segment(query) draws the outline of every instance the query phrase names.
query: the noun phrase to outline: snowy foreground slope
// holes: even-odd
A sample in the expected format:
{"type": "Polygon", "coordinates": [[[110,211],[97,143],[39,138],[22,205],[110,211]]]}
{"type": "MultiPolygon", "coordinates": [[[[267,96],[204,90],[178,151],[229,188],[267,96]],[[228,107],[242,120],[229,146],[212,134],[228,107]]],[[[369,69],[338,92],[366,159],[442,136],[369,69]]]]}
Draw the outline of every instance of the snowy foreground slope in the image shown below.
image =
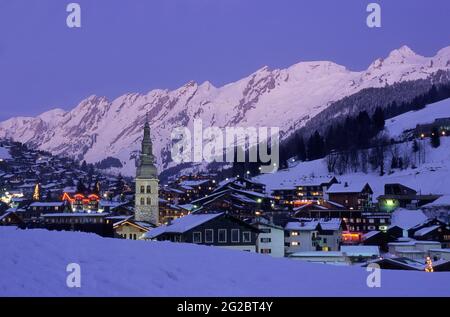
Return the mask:
{"type": "Polygon", "coordinates": [[[90,234],[36,230],[23,231],[2,227],[0,231],[0,296],[199,296],[418,296],[450,296],[450,273],[434,273],[399,271],[381,271],[381,288],[370,288],[366,286],[366,280],[369,273],[359,267],[345,267],[307,263],[286,259],[275,259],[267,256],[202,246],[184,244],[106,239],[90,234]],[[81,288],[67,288],[66,283],[66,266],[70,263],[78,263],[81,267],[81,288]]]}

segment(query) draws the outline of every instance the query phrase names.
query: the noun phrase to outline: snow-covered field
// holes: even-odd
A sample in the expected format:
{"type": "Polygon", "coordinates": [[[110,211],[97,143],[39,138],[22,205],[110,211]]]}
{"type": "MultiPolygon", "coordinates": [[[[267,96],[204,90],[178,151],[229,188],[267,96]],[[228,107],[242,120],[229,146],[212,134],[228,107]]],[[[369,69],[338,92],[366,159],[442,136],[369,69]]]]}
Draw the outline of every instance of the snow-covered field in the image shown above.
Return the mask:
{"type": "Polygon", "coordinates": [[[20,231],[12,227],[0,227],[0,296],[267,296],[450,296],[450,273],[433,273],[402,271],[381,271],[381,288],[370,288],[365,285],[368,274],[364,268],[313,264],[287,259],[277,259],[261,255],[210,247],[164,242],[154,242],[108,239],[102,238],[92,234],[35,230],[20,231]],[[69,288],[65,285],[68,274],[65,269],[69,263],[78,263],[81,267],[81,288],[69,288]]]}

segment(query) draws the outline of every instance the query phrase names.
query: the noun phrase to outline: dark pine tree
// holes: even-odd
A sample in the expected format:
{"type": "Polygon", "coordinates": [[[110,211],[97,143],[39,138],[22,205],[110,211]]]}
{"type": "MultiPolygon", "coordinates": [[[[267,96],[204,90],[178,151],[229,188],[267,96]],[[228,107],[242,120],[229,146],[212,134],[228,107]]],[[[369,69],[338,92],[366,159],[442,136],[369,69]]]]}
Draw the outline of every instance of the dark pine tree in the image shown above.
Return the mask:
{"type": "Polygon", "coordinates": [[[81,165],[81,170],[86,171],[87,171],[87,164],[85,160],[84,159],[81,165]]]}
{"type": "Polygon", "coordinates": [[[323,139],[323,138],[318,131],[314,131],[316,132],[309,138],[307,148],[308,146],[308,158],[309,160],[313,160],[321,158],[325,155],[325,143],[323,139]]]}
{"type": "Polygon", "coordinates": [[[420,149],[419,145],[416,139],[413,141],[413,145],[412,149],[414,153],[417,153],[420,149]]]}
{"type": "Polygon", "coordinates": [[[357,136],[356,140],[358,148],[366,148],[369,144],[370,138],[372,137],[372,133],[370,128],[372,123],[371,119],[366,111],[361,111],[363,112],[360,112],[356,119],[356,130],[357,136]]]}
{"type": "Polygon", "coordinates": [[[385,123],[385,117],[383,109],[381,107],[377,107],[373,115],[372,119],[374,126],[375,130],[378,132],[384,129],[385,123]]]}
{"type": "Polygon", "coordinates": [[[433,148],[436,148],[440,146],[440,135],[438,130],[435,126],[432,130],[431,140],[431,144],[433,148]]]}
{"type": "Polygon", "coordinates": [[[77,193],[81,194],[85,194],[87,190],[87,188],[81,179],[79,179],[77,185],[77,193]]]}
{"type": "Polygon", "coordinates": [[[296,152],[295,155],[297,159],[301,161],[305,161],[306,159],[306,148],[303,136],[297,133],[295,137],[296,152]]]}

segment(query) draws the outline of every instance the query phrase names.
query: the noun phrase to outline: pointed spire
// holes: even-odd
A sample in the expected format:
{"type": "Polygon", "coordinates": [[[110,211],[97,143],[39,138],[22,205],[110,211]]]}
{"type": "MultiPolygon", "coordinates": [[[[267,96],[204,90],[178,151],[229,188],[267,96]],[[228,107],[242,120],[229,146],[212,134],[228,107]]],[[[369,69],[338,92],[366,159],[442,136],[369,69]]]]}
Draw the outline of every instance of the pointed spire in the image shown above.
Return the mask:
{"type": "Polygon", "coordinates": [[[157,172],[154,164],[155,160],[153,154],[151,135],[150,127],[148,118],[148,114],[147,112],[144,128],[144,136],[142,142],[142,146],[139,165],[137,171],[137,177],[147,178],[150,177],[156,177],[157,172]]]}
{"type": "Polygon", "coordinates": [[[152,153],[152,143],[151,139],[150,126],[148,120],[148,116],[147,118],[144,127],[144,137],[142,143],[142,154],[153,156],[152,153]]]}

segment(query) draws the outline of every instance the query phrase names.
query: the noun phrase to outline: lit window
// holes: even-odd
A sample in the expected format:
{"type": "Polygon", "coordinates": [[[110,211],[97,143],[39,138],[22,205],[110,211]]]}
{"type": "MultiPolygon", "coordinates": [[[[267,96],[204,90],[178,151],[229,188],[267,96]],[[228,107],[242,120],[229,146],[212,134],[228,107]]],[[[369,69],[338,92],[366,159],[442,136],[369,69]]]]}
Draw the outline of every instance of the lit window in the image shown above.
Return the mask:
{"type": "Polygon", "coordinates": [[[292,241],[291,244],[291,246],[299,246],[299,242],[295,241],[292,241]]]}
{"type": "Polygon", "coordinates": [[[291,236],[297,236],[300,234],[296,231],[292,231],[291,234],[291,236]]]}

